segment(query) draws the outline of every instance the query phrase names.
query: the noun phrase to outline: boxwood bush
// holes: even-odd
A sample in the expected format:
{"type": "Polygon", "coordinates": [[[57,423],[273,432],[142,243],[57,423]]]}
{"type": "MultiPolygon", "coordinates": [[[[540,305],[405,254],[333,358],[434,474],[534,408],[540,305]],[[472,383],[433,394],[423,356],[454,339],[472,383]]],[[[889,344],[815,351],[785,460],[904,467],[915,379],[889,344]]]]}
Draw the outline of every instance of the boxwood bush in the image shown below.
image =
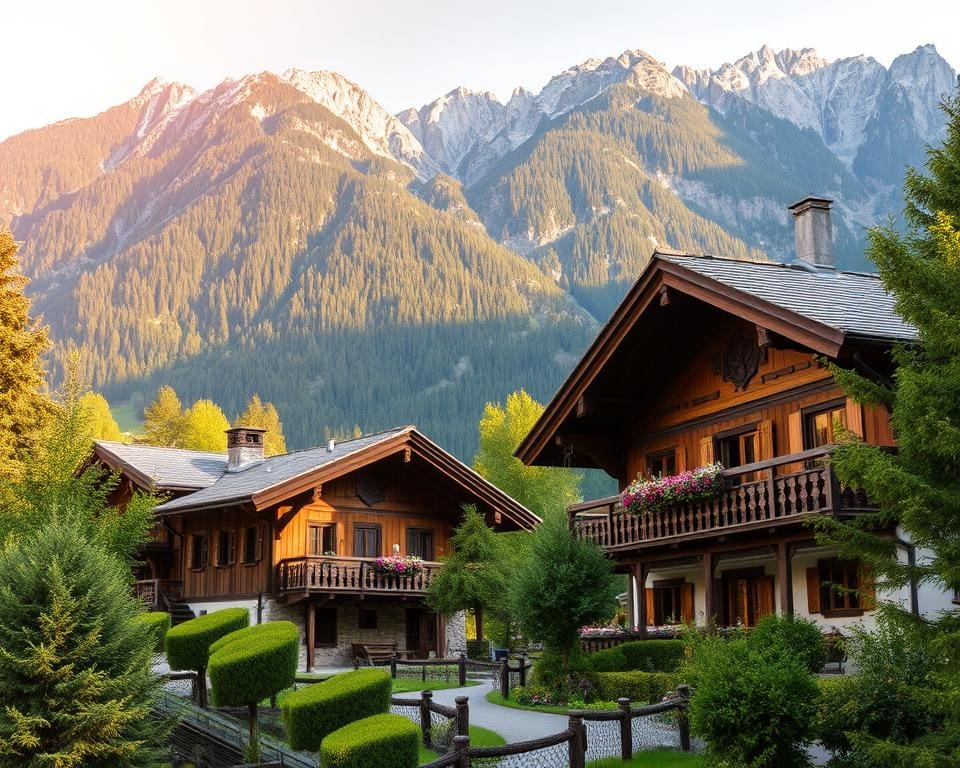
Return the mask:
{"type": "Polygon", "coordinates": [[[211,644],[208,670],[214,702],[217,706],[244,706],[253,705],[293,685],[299,658],[299,634],[296,625],[287,621],[278,621],[244,628],[233,632],[211,644]]]}
{"type": "Polygon", "coordinates": [[[826,645],[820,628],[812,621],[799,617],[771,614],[762,618],[747,636],[750,646],[761,653],[767,651],[795,656],[813,674],[819,673],[823,668],[826,661],[826,645]]]}
{"type": "Polygon", "coordinates": [[[155,653],[163,653],[165,646],[165,637],[171,626],[171,618],[169,614],[165,612],[147,612],[138,615],[137,619],[155,639],[155,653]]]}
{"type": "Polygon", "coordinates": [[[615,701],[621,697],[629,697],[634,704],[655,703],[661,701],[667,692],[675,690],[678,684],[677,674],[658,672],[634,671],[621,672],[596,672],[596,693],[598,700],[615,701]]]}
{"type": "Polygon", "coordinates": [[[589,658],[591,668],[597,672],[636,671],[657,672],[674,672],[678,670],[684,656],[685,646],[682,640],[666,639],[664,640],[644,640],[625,643],[618,646],[591,654],[589,658]]]}
{"type": "Polygon", "coordinates": [[[419,728],[409,718],[393,714],[378,714],[351,723],[331,733],[324,738],[320,747],[320,768],[417,768],[420,736],[419,728]]]}
{"type": "Polygon", "coordinates": [[[392,682],[388,672],[380,669],[363,669],[336,675],[324,682],[313,684],[289,694],[281,701],[282,717],[289,742],[294,749],[317,751],[324,737],[354,721],[389,711],[392,682]]]}

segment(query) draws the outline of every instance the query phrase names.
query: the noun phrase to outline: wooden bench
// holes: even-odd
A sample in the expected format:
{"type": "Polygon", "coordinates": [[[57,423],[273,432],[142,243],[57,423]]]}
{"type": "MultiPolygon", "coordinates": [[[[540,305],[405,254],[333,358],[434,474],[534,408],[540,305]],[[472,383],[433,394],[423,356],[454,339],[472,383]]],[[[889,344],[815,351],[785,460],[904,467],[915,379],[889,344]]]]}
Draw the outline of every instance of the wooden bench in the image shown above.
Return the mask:
{"type": "Polygon", "coordinates": [[[398,649],[396,643],[367,643],[363,644],[353,643],[352,648],[355,669],[359,668],[361,662],[370,667],[379,662],[386,662],[393,658],[407,658],[414,652],[403,649],[398,649]]]}

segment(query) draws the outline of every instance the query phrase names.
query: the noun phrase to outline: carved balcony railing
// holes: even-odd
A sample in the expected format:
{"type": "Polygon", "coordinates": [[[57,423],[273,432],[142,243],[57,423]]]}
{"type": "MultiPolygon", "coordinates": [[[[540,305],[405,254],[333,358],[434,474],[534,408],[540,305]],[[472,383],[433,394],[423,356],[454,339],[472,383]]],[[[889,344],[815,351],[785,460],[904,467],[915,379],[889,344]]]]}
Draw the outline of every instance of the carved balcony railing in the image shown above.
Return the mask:
{"type": "Polygon", "coordinates": [[[757,528],[793,523],[814,514],[853,514],[874,509],[861,491],[841,487],[829,464],[824,461],[830,453],[822,449],[815,449],[722,471],[726,484],[719,496],[709,501],[675,504],[653,512],[631,513],[623,509],[618,495],[575,505],[568,508],[570,526],[577,536],[595,541],[607,550],[617,550],[757,528]]]}
{"type": "Polygon", "coordinates": [[[437,562],[425,562],[420,572],[402,576],[382,572],[375,567],[376,559],[328,556],[307,556],[282,560],[277,567],[277,589],[280,594],[322,592],[386,595],[390,594],[407,595],[423,595],[428,591],[433,577],[442,566],[437,562]]]}
{"type": "Polygon", "coordinates": [[[169,607],[166,603],[176,599],[182,594],[183,582],[155,579],[135,581],[133,587],[134,595],[141,600],[148,607],[152,609],[165,609],[169,607]]]}

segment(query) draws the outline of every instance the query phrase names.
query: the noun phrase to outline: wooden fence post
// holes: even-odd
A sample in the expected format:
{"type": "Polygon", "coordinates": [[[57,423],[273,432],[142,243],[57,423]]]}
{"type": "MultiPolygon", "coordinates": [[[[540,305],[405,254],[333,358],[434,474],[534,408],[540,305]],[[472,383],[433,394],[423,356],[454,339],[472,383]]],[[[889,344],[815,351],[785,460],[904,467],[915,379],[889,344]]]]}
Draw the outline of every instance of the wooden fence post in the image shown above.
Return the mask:
{"type": "Polygon", "coordinates": [[[585,727],[581,716],[572,714],[568,716],[569,743],[569,768],[585,768],[585,753],[586,749],[585,736],[585,727]]]}
{"type": "Polygon", "coordinates": [[[421,723],[422,739],[424,746],[429,747],[432,745],[432,722],[430,708],[430,702],[433,695],[431,691],[424,691],[421,693],[420,710],[420,719],[421,723]]]}
{"type": "Polygon", "coordinates": [[[457,761],[454,768],[470,768],[470,758],[468,753],[469,745],[469,735],[458,735],[454,737],[454,747],[457,757],[457,761]]]}
{"type": "Polygon", "coordinates": [[[455,698],[456,710],[456,735],[465,736],[469,735],[469,699],[465,696],[461,696],[455,698]]]}
{"type": "Polygon", "coordinates": [[[466,687],[466,658],[465,654],[461,652],[459,655],[458,666],[458,682],[460,687],[466,687]]]}
{"type": "Polygon", "coordinates": [[[389,662],[390,666],[390,671],[391,677],[395,679],[397,676],[397,661],[396,657],[392,657],[389,662]]]}
{"type": "Polygon", "coordinates": [[[520,658],[519,683],[520,686],[526,686],[527,661],[527,657],[525,653],[521,653],[520,658]]]}
{"type": "Polygon", "coordinates": [[[501,660],[500,677],[500,689],[501,696],[505,699],[509,699],[510,691],[510,676],[509,663],[508,659],[505,658],[501,660]]]}
{"type": "Polygon", "coordinates": [[[680,742],[682,751],[687,752],[691,751],[690,727],[688,714],[690,694],[688,685],[678,685],[677,692],[681,700],[681,705],[678,711],[678,725],[680,738],[680,742]]]}
{"type": "Polygon", "coordinates": [[[621,744],[621,758],[625,761],[631,760],[633,755],[632,734],[632,723],[630,703],[630,698],[619,698],[617,702],[618,706],[621,711],[620,728],[621,744]]]}

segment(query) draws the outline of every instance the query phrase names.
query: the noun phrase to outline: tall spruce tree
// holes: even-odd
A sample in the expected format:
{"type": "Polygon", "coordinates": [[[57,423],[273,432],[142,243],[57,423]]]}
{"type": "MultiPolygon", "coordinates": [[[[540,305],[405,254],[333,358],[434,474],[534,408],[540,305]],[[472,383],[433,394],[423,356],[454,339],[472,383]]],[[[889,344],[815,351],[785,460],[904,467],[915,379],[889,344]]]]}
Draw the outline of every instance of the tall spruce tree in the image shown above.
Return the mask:
{"type": "Polygon", "coordinates": [[[264,454],[270,456],[286,453],[286,447],[282,425],[277,410],[271,402],[263,403],[258,393],[254,394],[249,400],[245,410],[234,422],[234,426],[251,426],[267,430],[264,439],[264,454]]]}
{"type": "MultiPolygon", "coordinates": [[[[942,104],[949,120],[944,145],[929,150],[926,174],[910,169],[905,180],[905,233],[888,226],[871,230],[868,252],[889,292],[895,297],[897,311],[918,330],[918,342],[894,349],[895,380],[884,383],[840,368],[834,372],[845,389],[860,402],[880,403],[889,409],[899,448],[895,454],[854,440],[839,446],[832,463],[843,484],[864,489],[881,511],[845,524],[819,521],[821,538],[840,544],[846,552],[869,562],[883,585],[900,588],[912,582],[941,584],[951,591],[960,590],[960,92],[942,104]],[[894,541],[875,532],[898,523],[927,555],[915,563],[899,562],[894,556],[894,541]]],[[[960,636],[954,619],[943,618],[936,624],[938,637],[931,641],[942,651],[943,668],[927,679],[923,696],[940,710],[944,728],[927,739],[905,744],[893,735],[875,729],[854,740],[865,766],[960,765],[955,745],[960,739],[960,655],[960,636]]],[[[917,620],[905,612],[886,608],[892,619],[908,624],[917,620]]]]}
{"type": "Polygon", "coordinates": [[[11,476],[18,471],[18,460],[33,444],[53,410],[44,389],[44,370],[41,357],[49,345],[46,328],[29,316],[30,303],[23,292],[27,281],[18,271],[17,246],[10,231],[0,230],[0,476],[11,476]]]}

